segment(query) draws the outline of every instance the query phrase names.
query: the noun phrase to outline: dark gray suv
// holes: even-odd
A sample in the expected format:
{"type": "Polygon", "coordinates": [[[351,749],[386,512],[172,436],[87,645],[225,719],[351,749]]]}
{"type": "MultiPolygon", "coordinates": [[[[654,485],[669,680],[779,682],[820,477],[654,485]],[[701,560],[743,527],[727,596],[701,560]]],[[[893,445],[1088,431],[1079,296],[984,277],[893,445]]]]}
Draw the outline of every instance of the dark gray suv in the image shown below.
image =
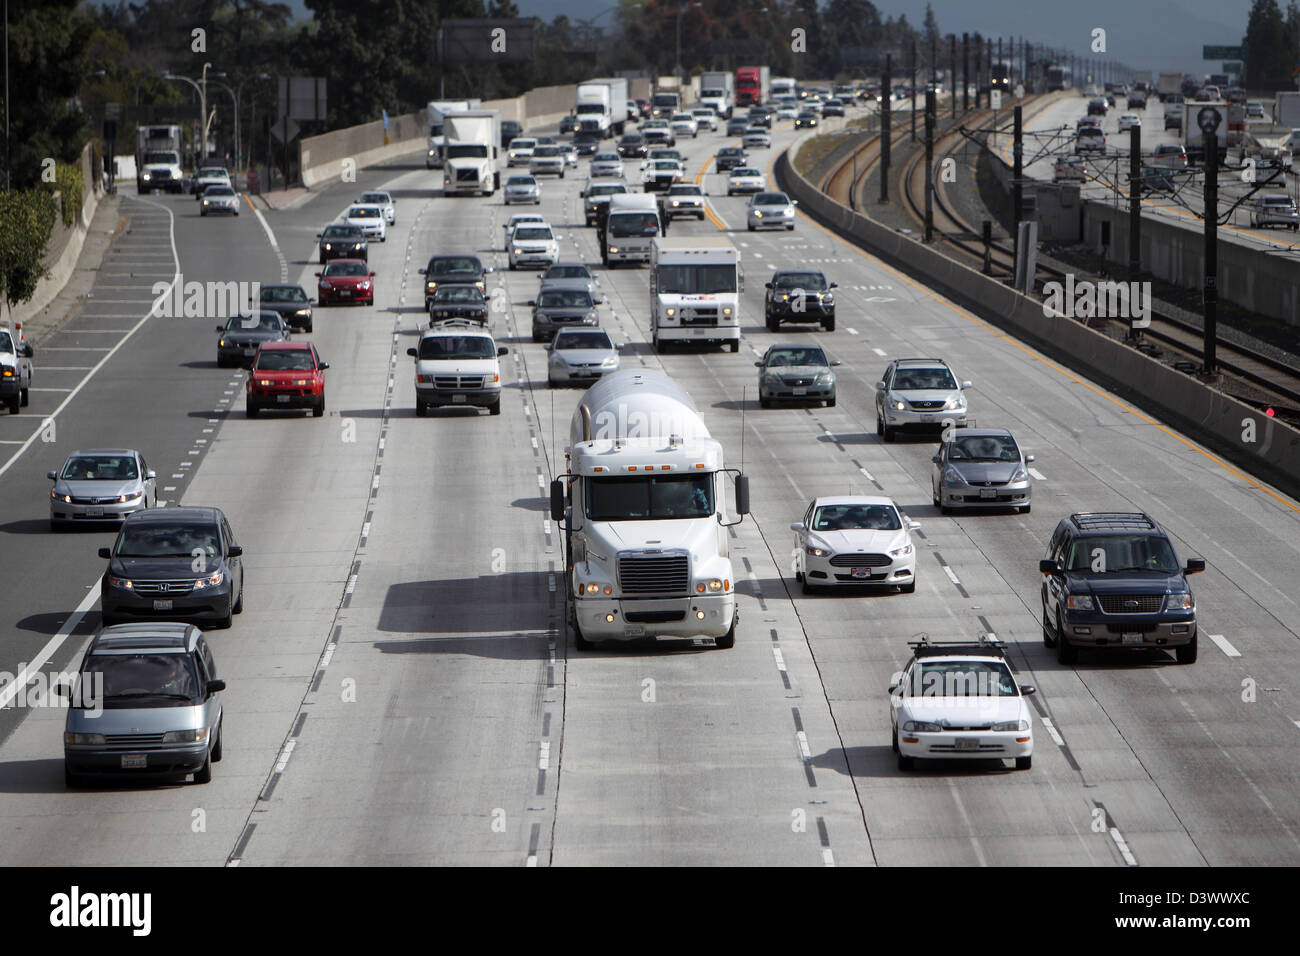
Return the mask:
{"type": "Polygon", "coordinates": [[[1195,601],[1185,576],[1205,571],[1205,561],[1192,557],[1182,567],[1166,532],[1145,513],[1077,513],[1060,521],[1049,542],[1046,555],[1039,563],[1042,583],[1043,640],[1046,646],[1055,646],[1060,664],[1076,663],[1079,648],[1173,649],[1179,664],[1193,663],[1197,657],[1197,627],[1195,601]]]}

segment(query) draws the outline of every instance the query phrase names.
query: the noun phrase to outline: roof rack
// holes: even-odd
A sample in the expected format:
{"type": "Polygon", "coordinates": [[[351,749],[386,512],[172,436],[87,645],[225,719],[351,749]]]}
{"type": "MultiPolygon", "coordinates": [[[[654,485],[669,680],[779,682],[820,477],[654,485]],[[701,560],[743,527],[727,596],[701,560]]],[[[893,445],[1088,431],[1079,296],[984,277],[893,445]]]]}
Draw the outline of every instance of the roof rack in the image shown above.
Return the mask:
{"type": "Polygon", "coordinates": [[[927,635],[921,634],[919,640],[907,642],[915,658],[960,655],[990,656],[1006,659],[1005,646],[1001,641],[982,634],[974,641],[967,640],[953,641],[931,641],[927,635]]]}
{"type": "Polygon", "coordinates": [[[488,324],[485,321],[470,319],[462,317],[454,317],[444,319],[436,320],[431,324],[430,329],[435,330],[450,328],[463,328],[486,329],[488,324]]]}
{"type": "Polygon", "coordinates": [[[930,362],[943,365],[947,365],[946,361],[940,358],[912,357],[908,358],[901,358],[896,360],[899,364],[906,362],[930,362]]]}
{"type": "Polygon", "coordinates": [[[1156,530],[1156,522],[1144,513],[1077,513],[1071,515],[1071,520],[1080,531],[1115,531],[1156,530]]]}

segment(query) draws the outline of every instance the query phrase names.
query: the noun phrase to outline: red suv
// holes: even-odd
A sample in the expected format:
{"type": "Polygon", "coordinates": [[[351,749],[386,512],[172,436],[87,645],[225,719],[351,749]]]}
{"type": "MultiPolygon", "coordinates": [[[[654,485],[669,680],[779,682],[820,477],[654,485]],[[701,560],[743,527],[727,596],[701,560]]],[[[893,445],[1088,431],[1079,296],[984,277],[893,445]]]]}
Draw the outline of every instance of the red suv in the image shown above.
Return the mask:
{"type": "Polygon", "coordinates": [[[258,348],[246,385],[246,415],[251,419],[264,409],[310,408],[316,417],[323,417],[325,406],[325,371],[330,365],[321,361],[313,343],[298,341],[265,342],[258,348]]]}
{"type": "Polygon", "coordinates": [[[326,266],[323,272],[315,273],[319,280],[318,287],[318,299],[320,304],[339,302],[359,302],[374,306],[374,278],[377,273],[370,271],[366,262],[359,259],[334,259],[326,266]]]}

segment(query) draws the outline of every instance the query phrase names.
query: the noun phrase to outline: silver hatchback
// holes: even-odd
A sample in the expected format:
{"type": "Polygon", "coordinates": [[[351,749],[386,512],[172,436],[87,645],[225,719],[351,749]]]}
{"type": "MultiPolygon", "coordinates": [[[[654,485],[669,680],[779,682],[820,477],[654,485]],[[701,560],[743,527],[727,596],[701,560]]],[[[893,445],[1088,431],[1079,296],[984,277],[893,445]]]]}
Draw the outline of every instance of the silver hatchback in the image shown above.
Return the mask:
{"type": "Polygon", "coordinates": [[[137,511],[156,506],[156,473],[149,469],[140,452],[132,449],[91,449],[73,451],[59,470],[47,472],[47,477],[55,483],[50,494],[50,522],[52,530],[59,531],[76,522],[120,521],[137,511]]]}
{"type": "Polygon", "coordinates": [[[210,783],[213,763],[222,760],[222,698],[225,682],[217,678],[215,659],[202,632],[192,624],[163,622],[119,625],[102,629],[92,640],[84,656],[74,685],[59,684],[55,691],[70,702],[64,733],[65,783],[69,788],[85,785],[92,776],[182,776],[192,773],[196,784],[210,783]]]}

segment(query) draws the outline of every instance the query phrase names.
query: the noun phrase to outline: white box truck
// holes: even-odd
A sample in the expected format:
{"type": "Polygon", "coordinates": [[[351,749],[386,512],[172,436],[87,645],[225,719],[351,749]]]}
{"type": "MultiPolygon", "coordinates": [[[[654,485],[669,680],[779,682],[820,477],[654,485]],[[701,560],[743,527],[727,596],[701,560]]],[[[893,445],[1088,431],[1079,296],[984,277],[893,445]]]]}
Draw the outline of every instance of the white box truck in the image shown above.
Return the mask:
{"type": "Polygon", "coordinates": [[[1157,82],[1157,91],[1162,102],[1174,102],[1173,97],[1180,96],[1182,91],[1183,76],[1182,72],[1159,72],[1157,82]]]}
{"type": "Polygon", "coordinates": [[[739,297],[743,286],[739,252],[726,236],[655,238],[651,244],[650,281],[651,334],[656,351],[663,351],[667,342],[721,342],[733,352],[738,352],[740,342],[739,297]]]}
{"type": "Polygon", "coordinates": [[[663,233],[656,196],[644,193],[611,194],[603,216],[603,261],[608,267],[623,262],[650,262],[653,240],[663,233]]]}
{"type": "Polygon", "coordinates": [[[615,135],[621,136],[624,131],[627,112],[628,87],[626,78],[598,78],[585,81],[576,87],[575,111],[577,119],[577,132],[593,135],[603,139],[615,135]]]}
{"type": "Polygon", "coordinates": [[[796,96],[796,80],[791,77],[770,77],[770,96],[774,99],[785,96],[796,96]]]}
{"type": "Polygon", "coordinates": [[[180,125],[142,125],[137,128],[136,168],[137,172],[137,190],[140,195],[146,195],[157,188],[178,194],[184,191],[184,178],[182,168],[182,156],[183,146],[182,131],[180,125]]]}
{"type": "Polygon", "coordinates": [[[471,100],[439,101],[430,101],[426,108],[426,116],[429,127],[426,160],[426,169],[441,168],[443,164],[442,149],[445,143],[444,130],[445,117],[451,113],[479,109],[482,101],[476,99],[471,100]]]}
{"type": "Polygon", "coordinates": [[[443,188],[444,194],[477,194],[491,197],[499,186],[499,174],[495,169],[500,140],[500,119],[498,110],[468,110],[448,114],[444,119],[444,155],[443,188]]]}
{"type": "Polygon", "coordinates": [[[565,474],[551,481],[551,516],[564,532],[568,617],[578,649],[589,649],[593,642],[639,640],[649,638],[713,638],[719,648],[733,648],[738,618],[734,570],[729,555],[729,529],[749,512],[749,480],[737,470],[725,467],[722,444],[712,438],[690,395],[663,372],[647,369],[612,372],[584,393],[572,418],[565,474]],[[726,473],[735,474],[735,518],[727,504],[726,473]]]}
{"type": "Polygon", "coordinates": [[[706,72],[701,75],[699,106],[711,108],[719,117],[730,118],[734,108],[734,75],[728,71],[721,72],[706,72]]]}
{"type": "Polygon", "coordinates": [[[658,77],[651,99],[652,118],[659,119],[670,119],[673,114],[681,111],[684,104],[680,81],[677,77],[658,77]]]}

